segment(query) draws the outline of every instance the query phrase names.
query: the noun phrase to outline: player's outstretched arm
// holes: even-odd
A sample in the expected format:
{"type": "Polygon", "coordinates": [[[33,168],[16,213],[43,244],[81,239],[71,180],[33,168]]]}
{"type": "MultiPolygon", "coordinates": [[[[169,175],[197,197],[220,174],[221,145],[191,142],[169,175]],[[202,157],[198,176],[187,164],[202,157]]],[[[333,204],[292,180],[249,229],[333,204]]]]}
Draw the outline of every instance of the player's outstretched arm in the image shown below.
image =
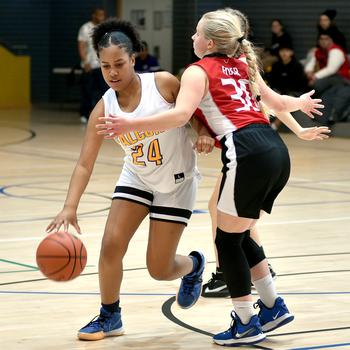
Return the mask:
{"type": "Polygon", "coordinates": [[[139,118],[127,118],[119,116],[100,117],[100,124],[97,124],[98,134],[103,135],[108,139],[132,131],[162,131],[183,126],[188,122],[199,105],[205,93],[207,86],[206,73],[200,68],[196,66],[191,66],[186,69],[181,78],[181,83],[179,92],[176,101],[175,107],[169,110],[152,115],[139,118]]]}
{"type": "Polygon", "coordinates": [[[328,134],[332,131],[327,127],[323,126],[319,127],[313,127],[305,128],[300,125],[290,113],[286,112],[280,112],[276,114],[276,117],[301,139],[310,141],[313,140],[321,140],[329,138],[328,134]]]}
{"type": "Polygon", "coordinates": [[[271,89],[264,81],[259,74],[258,83],[262,100],[267,106],[269,108],[277,113],[282,112],[291,112],[299,110],[306,114],[311,118],[314,118],[314,115],[322,116],[322,112],[318,109],[323,109],[324,105],[322,104],[322,100],[317,98],[311,98],[315,91],[313,90],[304,94],[299,97],[294,97],[286,95],[281,95],[271,89]]]}
{"type": "Polygon", "coordinates": [[[81,231],[77,221],[76,211],[81,197],[88,183],[100,148],[103,140],[102,136],[96,134],[96,126],[99,117],[104,115],[104,106],[102,98],[97,104],[91,114],[89,120],[79,158],[71,177],[68,191],[63,209],[51,222],[46,229],[47,232],[58,231],[63,224],[64,231],[68,231],[70,224],[74,227],[79,234],[81,231]]]}

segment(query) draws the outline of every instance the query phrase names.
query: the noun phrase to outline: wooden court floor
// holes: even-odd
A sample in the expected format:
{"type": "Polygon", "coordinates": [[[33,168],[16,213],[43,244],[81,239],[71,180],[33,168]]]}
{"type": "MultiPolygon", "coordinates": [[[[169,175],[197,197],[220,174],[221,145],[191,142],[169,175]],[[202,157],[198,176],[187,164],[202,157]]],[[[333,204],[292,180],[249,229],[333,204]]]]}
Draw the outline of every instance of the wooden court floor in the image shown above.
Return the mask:
{"type": "MultiPolygon", "coordinates": [[[[200,299],[194,307],[183,311],[173,301],[180,281],[162,282],[151,280],[145,267],[145,249],[147,241],[148,219],[143,223],[131,243],[125,259],[121,301],[125,335],[96,342],[84,342],[76,340],[76,332],[97,314],[99,307],[99,294],[97,268],[100,241],[110,202],[110,197],[122,165],[122,153],[120,148],[109,140],[104,143],[89,185],[79,208],[80,225],[83,231],[82,237],[88,252],[88,264],[82,275],[70,282],[53,282],[44,278],[36,268],[35,253],[37,245],[45,235],[44,230],[50,219],[61,209],[71,173],[79,153],[84,130],[74,112],[34,109],[30,111],[22,110],[0,110],[0,349],[87,349],[147,349],[151,350],[220,349],[211,342],[210,335],[229,328],[231,304],[229,299],[200,299]]],[[[290,150],[292,162],[292,174],[288,185],[278,199],[272,215],[263,217],[258,227],[268,256],[278,276],[276,282],[278,290],[295,316],[294,322],[268,335],[267,340],[249,349],[350,349],[350,139],[331,138],[322,142],[301,141],[291,134],[282,134],[290,150]]],[[[215,268],[207,202],[219,171],[219,152],[215,151],[207,156],[200,156],[198,162],[202,175],[195,212],[179,246],[179,253],[187,254],[194,249],[203,250],[208,260],[204,280],[208,280],[215,268]]]]}

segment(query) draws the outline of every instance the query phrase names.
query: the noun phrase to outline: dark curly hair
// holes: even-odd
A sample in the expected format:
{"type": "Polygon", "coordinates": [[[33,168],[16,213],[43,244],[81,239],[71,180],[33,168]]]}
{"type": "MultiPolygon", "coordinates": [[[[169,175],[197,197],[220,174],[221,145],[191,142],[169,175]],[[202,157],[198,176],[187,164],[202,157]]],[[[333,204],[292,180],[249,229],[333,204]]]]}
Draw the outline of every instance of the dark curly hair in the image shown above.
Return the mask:
{"type": "Polygon", "coordinates": [[[92,36],[93,46],[98,56],[102,48],[108,47],[112,45],[116,45],[125,49],[127,53],[131,56],[133,53],[141,51],[141,43],[140,38],[138,33],[131,23],[127,21],[122,20],[115,18],[110,18],[96,26],[93,30],[92,36]]]}

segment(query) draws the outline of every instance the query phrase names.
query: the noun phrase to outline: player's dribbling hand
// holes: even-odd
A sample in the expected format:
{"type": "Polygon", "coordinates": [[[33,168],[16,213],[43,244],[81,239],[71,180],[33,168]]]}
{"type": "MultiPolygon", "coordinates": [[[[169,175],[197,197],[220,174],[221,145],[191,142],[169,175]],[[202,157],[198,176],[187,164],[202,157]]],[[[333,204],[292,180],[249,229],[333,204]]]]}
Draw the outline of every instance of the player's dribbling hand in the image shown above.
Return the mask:
{"type": "Polygon", "coordinates": [[[311,90],[311,91],[304,94],[299,97],[301,101],[301,106],[300,110],[310,117],[310,118],[314,118],[314,114],[321,116],[322,116],[323,113],[317,109],[323,109],[324,105],[321,102],[323,101],[320,99],[314,99],[311,97],[315,92],[315,90],[311,90]]]}
{"type": "Polygon", "coordinates": [[[74,209],[68,208],[65,207],[51,222],[46,228],[46,232],[49,233],[53,231],[58,232],[63,224],[64,229],[64,232],[68,232],[69,226],[70,225],[72,225],[75,229],[77,233],[81,234],[81,230],[78,224],[76,212],[74,209]]]}

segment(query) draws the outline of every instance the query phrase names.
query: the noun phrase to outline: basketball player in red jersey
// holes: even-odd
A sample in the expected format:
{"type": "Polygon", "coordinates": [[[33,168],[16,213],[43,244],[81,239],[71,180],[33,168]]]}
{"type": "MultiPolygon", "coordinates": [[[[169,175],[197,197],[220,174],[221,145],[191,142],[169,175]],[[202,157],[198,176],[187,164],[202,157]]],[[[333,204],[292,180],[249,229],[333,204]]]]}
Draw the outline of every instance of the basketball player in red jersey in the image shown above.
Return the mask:
{"type": "MultiPolygon", "coordinates": [[[[228,297],[230,294],[224,279],[223,273],[218,260],[216,247],[214,243],[215,260],[216,264],[216,271],[212,274],[211,278],[207,283],[203,285],[202,294],[203,297],[228,297]]],[[[328,138],[327,134],[331,131],[326,127],[318,127],[302,128],[293,118],[287,117],[286,121],[292,122],[288,126],[299,138],[310,141],[315,140],[322,140],[328,138]]],[[[198,118],[192,118],[192,125],[196,123],[196,129],[199,135],[195,146],[198,153],[210,153],[215,145],[219,147],[220,143],[216,141],[208,135],[208,127],[204,127],[205,119],[198,118]]],[[[208,206],[212,224],[212,230],[213,240],[215,243],[217,225],[216,218],[216,207],[219,194],[220,184],[222,179],[221,174],[215,186],[214,191],[209,201],[208,206]]],[[[241,24],[241,29],[244,34],[245,39],[249,39],[250,29],[249,21],[246,16],[240,11],[236,9],[227,8],[226,10],[237,16],[240,20],[241,24]]],[[[250,230],[250,237],[260,245],[260,238],[256,227],[252,227],[250,230]]],[[[234,57],[238,58],[243,55],[242,49],[238,49],[234,57]]],[[[269,264],[270,272],[273,278],[277,275],[272,268],[273,267],[269,264]]],[[[283,116],[281,113],[279,118],[283,120],[283,116]]],[[[214,135],[213,131],[210,135],[214,135]]]]}
{"type": "MultiPolygon", "coordinates": [[[[265,339],[265,333],[273,330],[293,320],[294,316],[289,312],[282,298],[277,295],[263,250],[250,236],[250,229],[254,227],[262,211],[270,213],[275,199],[287,182],[290,172],[290,163],[288,150],[276,131],[271,128],[268,120],[263,112],[264,106],[261,101],[277,113],[300,110],[313,118],[313,114],[322,115],[318,108],[323,108],[320,99],[311,99],[312,91],[303,95],[298,98],[277,94],[266,85],[259,74],[252,45],[244,36],[238,16],[230,11],[219,10],[203,14],[192,37],[195,53],[201,59],[186,69],[181,78],[181,85],[174,109],[142,118],[130,120],[120,116],[100,118],[105,123],[97,125],[99,134],[104,134],[106,138],[111,138],[132,130],[164,130],[185,125],[196,110],[201,114],[221,144],[223,166],[219,197],[217,205],[217,226],[216,243],[219,261],[231,296],[234,308],[232,314],[233,322],[228,330],[214,336],[214,342],[221,345],[244,345],[257,343],[265,339]],[[255,315],[251,293],[251,275],[260,297],[258,304],[260,308],[259,315],[255,315]],[[244,57],[235,57],[238,50],[242,50],[244,57]]],[[[283,114],[282,120],[288,125],[293,125],[290,114],[283,114]]]]}

